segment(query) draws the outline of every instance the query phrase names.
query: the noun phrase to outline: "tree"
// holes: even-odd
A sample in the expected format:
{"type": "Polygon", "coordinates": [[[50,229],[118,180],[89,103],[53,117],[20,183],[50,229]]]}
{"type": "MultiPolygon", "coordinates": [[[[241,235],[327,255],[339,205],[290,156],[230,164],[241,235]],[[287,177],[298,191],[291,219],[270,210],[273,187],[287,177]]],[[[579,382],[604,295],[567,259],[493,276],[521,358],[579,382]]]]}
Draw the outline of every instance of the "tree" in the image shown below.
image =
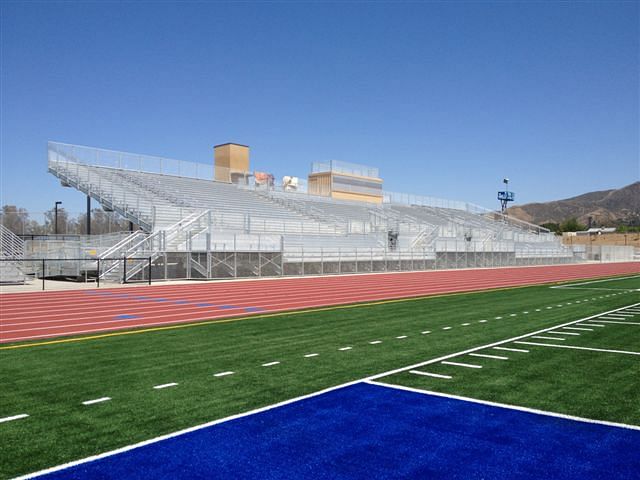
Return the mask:
{"type": "Polygon", "coordinates": [[[577,218],[573,217],[566,220],[560,225],[560,231],[565,232],[573,232],[582,231],[586,230],[586,226],[578,222],[577,218]]]}
{"type": "Polygon", "coordinates": [[[561,233],[560,226],[558,223],[549,222],[541,225],[541,227],[545,228],[556,234],[560,234],[561,233]]]}

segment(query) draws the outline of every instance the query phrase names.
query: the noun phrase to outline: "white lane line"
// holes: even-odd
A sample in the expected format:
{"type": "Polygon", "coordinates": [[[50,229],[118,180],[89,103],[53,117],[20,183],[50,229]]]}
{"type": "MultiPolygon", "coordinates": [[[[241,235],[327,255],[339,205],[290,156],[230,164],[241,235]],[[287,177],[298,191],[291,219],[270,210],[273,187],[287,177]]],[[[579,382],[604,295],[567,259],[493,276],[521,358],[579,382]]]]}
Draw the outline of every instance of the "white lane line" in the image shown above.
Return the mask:
{"type": "Polygon", "coordinates": [[[583,347],[568,345],[547,344],[541,343],[521,341],[517,341],[513,343],[515,343],[527,345],[531,345],[548,347],[559,348],[582,350],[599,352],[631,355],[640,356],[640,352],[626,351],[620,350],[604,349],[589,347],[583,347]]]}
{"type": "Polygon", "coordinates": [[[562,341],[567,340],[564,338],[557,337],[539,336],[533,336],[530,338],[549,340],[562,341]]]}
{"type": "Polygon", "coordinates": [[[382,341],[378,340],[374,341],[370,341],[369,344],[373,345],[382,343],[382,341]]]}
{"type": "Polygon", "coordinates": [[[603,328],[606,326],[604,325],[593,323],[584,323],[582,324],[578,324],[579,326],[592,327],[596,327],[603,328]]]}
{"type": "Polygon", "coordinates": [[[486,354],[473,353],[469,353],[470,356],[486,358],[500,360],[508,360],[509,358],[510,357],[501,356],[486,354]]]}
{"type": "Polygon", "coordinates": [[[421,334],[426,335],[426,334],[430,334],[432,332],[430,331],[422,331],[421,334]]]}
{"type": "Polygon", "coordinates": [[[403,336],[397,336],[396,339],[404,339],[408,337],[405,335],[401,335],[403,336]]]}
{"type": "Polygon", "coordinates": [[[273,361],[271,362],[265,363],[260,366],[264,367],[268,367],[280,364],[280,361],[273,361]]]}
{"type": "Polygon", "coordinates": [[[633,325],[640,325],[640,322],[621,321],[605,320],[598,319],[598,322],[608,324],[614,324],[633,325]]]}
{"type": "Polygon", "coordinates": [[[483,400],[437,392],[381,382],[380,381],[366,380],[365,383],[382,387],[408,391],[421,394],[441,397],[506,409],[514,410],[541,415],[559,418],[586,423],[603,425],[640,431],[640,426],[591,419],[552,412],[514,405],[499,403],[483,400]]]}
{"type": "Polygon", "coordinates": [[[514,352],[529,353],[529,350],[523,349],[514,348],[504,347],[496,346],[498,347],[493,347],[493,349],[507,351],[514,352]]]}
{"type": "Polygon", "coordinates": [[[442,330],[449,330],[453,327],[448,326],[447,327],[443,327],[442,330]]]}
{"type": "Polygon", "coordinates": [[[349,346],[348,347],[344,347],[337,349],[340,351],[345,351],[350,350],[354,347],[349,346]]]}
{"type": "Polygon", "coordinates": [[[109,397],[101,397],[101,398],[90,400],[82,402],[83,405],[91,405],[93,404],[105,402],[111,400],[111,398],[109,397]]]}
{"type": "Polygon", "coordinates": [[[425,372],[416,370],[410,370],[409,373],[417,375],[427,376],[437,378],[446,379],[450,379],[453,377],[452,376],[433,373],[429,372],[425,372]]]}
{"type": "Polygon", "coordinates": [[[170,383],[153,386],[155,387],[152,388],[157,390],[171,387],[176,386],[179,384],[177,383],[174,382],[170,383]]]}
{"type": "Polygon", "coordinates": [[[20,414],[12,416],[1,418],[0,419],[0,423],[2,423],[16,420],[29,417],[29,415],[27,414],[20,414]]]}
{"type": "Polygon", "coordinates": [[[584,331],[592,331],[594,330],[590,328],[574,327],[563,327],[563,329],[567,330],[584,331]]]}
{"type": "Polygon", "coordinates": [[[483,368],[482,365],[463,363],[447,361],[443,361],[442,364],[447,365],[462,367],[467,368],[479,369],[483,368]]]}
{"type": "Polygon", "coordinates": [[[575,336],[579,336],[581,335],[580,333],[572,332],[565,332],[551,331],[548,333],[556,335],[566,335],[575,336]]]}
{"type": "Polygon", "coordinates": [[[320,355],[317,353],[313,353],[309,354],[305,354],[304,356],[305,358],[309,358],[314,357],[320,355]]]}
{"type": "Polygon", "coordinates": [[[232,371],[225,371],[223,372],[217,373],[212,376],[217,377],[221,377],[231,375],[235,373],[232,371]]]}

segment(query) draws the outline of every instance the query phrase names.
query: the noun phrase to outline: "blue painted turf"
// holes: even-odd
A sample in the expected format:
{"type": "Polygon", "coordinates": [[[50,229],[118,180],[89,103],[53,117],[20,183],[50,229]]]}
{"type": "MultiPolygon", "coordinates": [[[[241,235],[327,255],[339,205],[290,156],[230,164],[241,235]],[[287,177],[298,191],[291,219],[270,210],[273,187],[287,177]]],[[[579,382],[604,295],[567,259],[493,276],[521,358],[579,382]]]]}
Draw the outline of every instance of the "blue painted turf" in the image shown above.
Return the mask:
{"type": "Polygon", "coordinates": [[[640,479],[640,431],[584,423],[370,385],[363,383],[257,414],[220,424],[48,475],[47,479],[314,479],[383,479],[400,478],[423,479],[554,479],[640,479]]]}

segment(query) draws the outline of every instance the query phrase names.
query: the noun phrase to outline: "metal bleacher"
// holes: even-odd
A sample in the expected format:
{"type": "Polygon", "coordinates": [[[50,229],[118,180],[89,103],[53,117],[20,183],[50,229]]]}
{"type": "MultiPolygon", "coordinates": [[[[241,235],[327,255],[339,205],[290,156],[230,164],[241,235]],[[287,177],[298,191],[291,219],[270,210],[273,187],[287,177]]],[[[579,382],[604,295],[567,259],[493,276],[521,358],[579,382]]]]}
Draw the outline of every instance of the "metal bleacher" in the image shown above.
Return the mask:
{"type": "MultiPolygon", "coordinates": [[[[250,173],[244,172],[237,183],[213,181],[213,166],[51,142],[49,146],[49,172],[59,178],[64,186],[70,186],[95,199],[106,209],[115,211],[141,228],[103,252],[103,256],[121,257],[148,256],[154,260],[167,252],[276,252],[282,256],[281,263],[301,258],[319,250],[321,258],[327,258],[326,252],[338,252],[340,258],[362,258],[362,251],[368,251],[373,265],[373,257],[386,256],[391,249],[395,255],[415,257],[417,251],[425,258],[436,258],[437,252],[509,252],[520,257],[569,258],[570,254],[548,231],[463,202],[453,202],[441,205],[407,196],[399,197],[389,194],[382,205],[344,201],[298,192],[287,191],[277,185],[264,186],[254,182],[250,173]],[[394,233],[398,243],[389,246],[388,233],[394,233]]],[[[115,266],[104,270],[105,279],[120,278],[115,266]]],[[[211,270],[202,268],[200,274],[207,277],[211,270]]],[[[131,269],[128,274],[135,277],[137,269],[131,269]]]]}

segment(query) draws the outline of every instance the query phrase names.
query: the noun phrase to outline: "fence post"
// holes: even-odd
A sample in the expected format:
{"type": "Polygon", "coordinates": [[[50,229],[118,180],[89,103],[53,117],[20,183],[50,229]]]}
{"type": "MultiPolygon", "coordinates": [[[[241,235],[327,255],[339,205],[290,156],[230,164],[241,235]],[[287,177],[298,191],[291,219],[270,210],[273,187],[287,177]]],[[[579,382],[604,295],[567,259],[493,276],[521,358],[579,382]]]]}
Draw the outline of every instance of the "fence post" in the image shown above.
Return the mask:
{"type": "Polygon", "coordinates": [[[148,284],[151,285],[152,281],[151,271],[152,265],[152,258],[150,255],[148,258],[148,284]]]}
{"type": "Polygon", "coordinates": [[[42,289],[44,292],[45,288],[45,263],[46,261],[43,257],[42,262],[42,289]]]}
{"type": "Polygon", "coordinates": [[[97,288],[100,288],[100,259],[98,256],[97,261],[97,275],[96,280],[97,288]]]}
{"type": "Polygon", "coordinates": [[[126,284],[126,273],[127,269],[126,262],[126,256],[123,256],[123,279],[122,283],[125,284],[126,284]]]}

